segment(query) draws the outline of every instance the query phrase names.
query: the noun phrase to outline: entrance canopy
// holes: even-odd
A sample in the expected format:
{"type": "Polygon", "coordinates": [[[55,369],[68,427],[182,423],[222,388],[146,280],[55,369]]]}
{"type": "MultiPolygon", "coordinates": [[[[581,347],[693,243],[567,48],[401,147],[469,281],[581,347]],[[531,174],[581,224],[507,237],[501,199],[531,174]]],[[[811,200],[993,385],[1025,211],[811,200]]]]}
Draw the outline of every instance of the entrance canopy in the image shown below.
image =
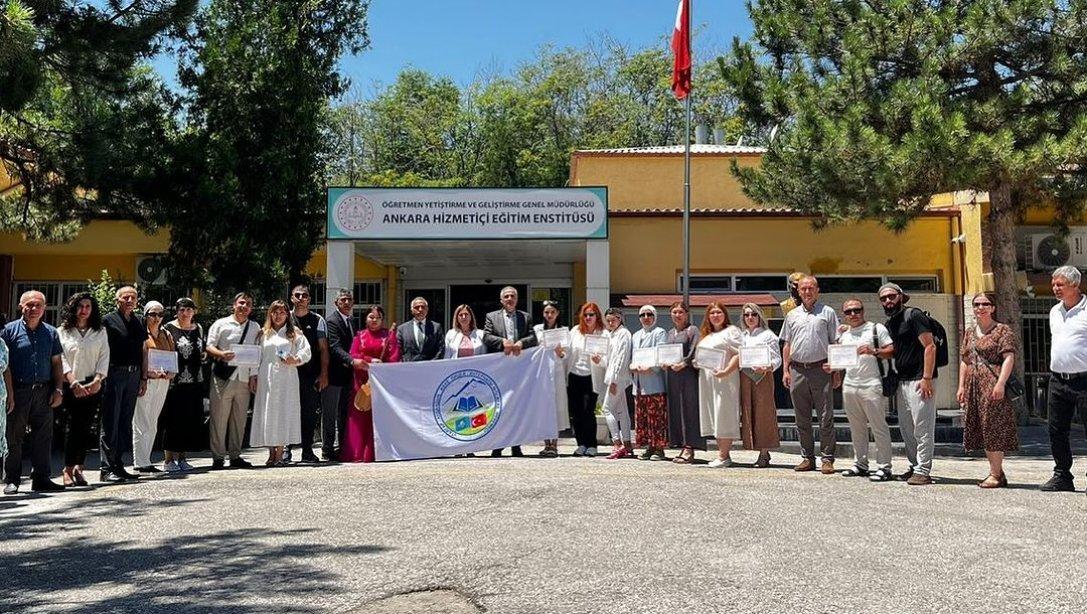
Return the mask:
{"type": "Polygon", "coordinates": [[[569,265],[573,263],[586,261],[586,240],[560,240],[516,239],[510,240],[468,241],[458,240],[360,240],[354,242],[356,253],[380,264],[407,268],[409,274],[426,270],[466,267],[484,269],[499,265],[507,267],[532,267],[551,265],[569,265]]]}

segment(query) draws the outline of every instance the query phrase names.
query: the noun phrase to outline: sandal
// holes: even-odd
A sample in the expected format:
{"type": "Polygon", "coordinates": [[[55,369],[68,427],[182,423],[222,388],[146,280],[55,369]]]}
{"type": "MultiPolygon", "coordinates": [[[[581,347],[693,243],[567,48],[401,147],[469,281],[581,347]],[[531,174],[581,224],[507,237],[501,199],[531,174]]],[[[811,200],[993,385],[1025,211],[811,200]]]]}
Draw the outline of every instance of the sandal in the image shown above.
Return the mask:
{"type": "Polygon", "coordinates": [[[676,456],[671,461],[676,464],[692,464],[692,459],[688,457],[682,455],[682,451],[681,454],[676,456]]]}
{"type": "Polygon", "coordinates": [[[979,482],[979,487],[987,489],[1006,487],[1008,484],[1006,474],[1003,474],[998,478],[990,473],[983,481],[979,482]]]}
{"type": "Polygon", "coordinates": [[[762,452],[759,456],[753,466],[756,468],[767,468],[770,466],[770,462],[771,456],[769,452],[762,452]]]}

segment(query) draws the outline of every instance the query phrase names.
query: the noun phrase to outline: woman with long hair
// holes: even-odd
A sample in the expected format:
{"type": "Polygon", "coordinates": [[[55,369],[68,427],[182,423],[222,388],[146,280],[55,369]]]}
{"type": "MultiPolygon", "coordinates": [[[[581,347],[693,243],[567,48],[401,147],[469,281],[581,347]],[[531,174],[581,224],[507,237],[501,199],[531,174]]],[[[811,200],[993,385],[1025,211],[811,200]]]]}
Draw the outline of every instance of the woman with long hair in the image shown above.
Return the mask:
{"type": "Polygon", "coordinates": [[[578,324],[571,331],[571,342],[567,391],[570,421],[578,445],[573,456],[595,456],[597,443],[595,413],[599,392],[594,384],[597,379],[603,386],[603,368],[594,363],[585,348],[585,337],[591,335],[600,335],[604,332],[601,309],[595,303],[589,302],[582,305],[578,312],[578,324]],[[594,371],[597,375],[594,381],[594,371]]]}
{"type": "Polygon", "coordinates": [[[200,431],[203,421],[204,376],[202,366],[205,355],[204,347],[206,342],[202,326],[194,321],[196,313],[196,303],[190,298],[185,297],[176,300],[176,318],[164,326],[172,337],[178,356],[179,372],[172,382],[166,398],[166,406],[160,419],[163,428],[162,441],[165,457],[164,470],[171,473],[192,470],[193,466],[187,461],[187,453],[200,450],[200,431]]]}
{"type": "Polygon", "coordinates": [[[90,292],[81,292],[70,296],[62,309],[58,334],[63,349],[62,362],[64,375],[63,410],[67,425],[65,441],[65,465],[62,476],[64,486],[87,486],[83,471],[87,450],[95,445],[92,433],[102,399],[101,389],[109,371],[109,345],[96,298],[90,292]]]}
{"type": "MultiPolygon", "coordinates": [[[[556,355],[553,370],[555,385],[557,432],[570,428],[569,410],[567,386],[567,375],[570,354],[568,348],[556,347],[554,351],[556,355]]],[[[544,300],[542,304],[542,313],[544,322],[534,326],[534,331],[541,347],[543,344],[543,331],[560,328],[558,302],[550,300],[544,300]]],[[[558,456],[558,439],[544,439],[544,448],[540,453],[541,457],[553,458],[558,456]]]]}
{"type": "Polygon", "coordinates": [[[484,334],[482,329],[477,328],[474,313],[468,304],[461,304],[454,310],[452,324],[445,336],[445,346],[444,359],[461,358],[485,354],[487,349],[483,342],[484,334]]]}
{"type": "Polygon", "coordinates": [[[699,365],[699,379],[700,422],[703,436],[716,438],[718,448],[718,458],[709,463],[710,467],[728,467],[732,465],[730,450],[732,441],[741,437],[739,411],[740,396],[738,371],[739,361],[739,348],[743,343],[741,330],[730,324],[726,306],[721,301],[713,301],[707,307],[705,317],[700,330],[701,338],[697,347],[717,349],[723,352],[722,364],[699,365]]]}
{"type": "Polygon", "coordinates": [[[630,412],[628,408],[626,392],[632,382],[630,365],[631,357],[632,335],[623,324],[623,312],[617,308],[609,308],[605,313],[606,336],[609,340],[609,348],[606,360],[598,361],[595,355],[592,361],[602,363],[605,369],[603,398],[602,406],[613,444],[613,451],[606,459],[612,460],[634,457],[630,412]]]}
{"type": "Polygon", "coordinates": [[[137,399],[132,425],[134,470],[143,474],[162,473],[151,461],[152,448],[158,429],[158,419],[163,409],[170,381],[176,376],[175,372],[148,369],[148,352],[152,350],[171,352],[176,350],[171,336],[164,328],[165,307],[159,301],[149,301],[144,308],[144,312],[147,337],[144,349],[144,369],[148,380],[145,393],[137,399]]]}
{"type": "Polygon", "coordinates": [[[698,369],[692,365],[693,355],[700,338],[699,329],[690,322],[689,308],[685,303],[677,301],[672,304],[669,311],[673,327],[667,334],[666,342],[670,344],[682,344],[684,357],[681,362],[666,367],[669,438],[671,447],[680,449],[679,453],[672,461],[679,464],[691,464],[694,459],[695,450],[706,450],[705,439],[701,433],[698,397],[698,369]]]}
{"type": "Polygon", "coordinates": [[[770,467],[770,450],[780,446],[775,397],[774,371],[781,366],[782,360],[778,336],[769,329],[761,308],[752,302],[742,305],[742,321],[743,343],[744,347],[765,346],[770,350],[771,366],[764,368],[743,368],[740,372],[740,389],[741,435],[744,449],[760,451],[754,466],[758,468],[770,467]]]}
{"type": "MultiPolygon", "coordinates": [[[[351,347],[350,353],[354,360],[355,378],[353,398],[357,397],[359,391],[368,381],[370,364],[389,362],[400,362],[400,348],[395,335],[384,323],[385,312],[381,306],[374,304],[366,308],[365,328],[357,333],[351,347]]],[[[346,421],[345,436],[341,453],[341,462],[375,462],[375,452],[372,416],[370,411],[361,411],[352,405],[346,421]]]]}
{"type": "Polygon", "coordinates": [[[261,362],[258,370],[257,383],[250,435],[250,445],[267,447],[270,453],[265,466],[283,465],[284,446],[300,443],[302,438],[299,381],[297,367],[309,361],[312,355],[312,349],[302,331],[293,325],[286,301],[276,300],[269,305],[261,337],[261,362]]]}

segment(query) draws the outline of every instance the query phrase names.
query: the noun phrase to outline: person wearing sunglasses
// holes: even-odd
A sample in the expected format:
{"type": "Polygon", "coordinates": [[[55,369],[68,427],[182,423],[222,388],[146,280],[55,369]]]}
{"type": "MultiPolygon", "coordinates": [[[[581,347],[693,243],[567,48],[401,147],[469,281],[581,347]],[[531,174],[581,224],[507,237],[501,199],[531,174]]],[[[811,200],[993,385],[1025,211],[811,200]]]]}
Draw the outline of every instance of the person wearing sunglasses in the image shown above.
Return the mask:
{"type": "MultiPolygon", "coordinates": [[[[297,284],[291,291],[290,301],[293,308],[290,314],[293,327],[301,331],[306,340],[311,353],[311,359],[297,366],[296,369],[299,380],[299,398],[301,433],[300,443],[301,451],[301,463],[316,463],[320,462],[313,448],[320,414],[322,410],[321,393],[329,384],[329,374],[330,348],[328,342],[328,329],[326,320],[320,315],[310,309],[311,299],[310,287],[306,284],[297,284]]],[[[287,447],[283,454],[283,462],[291,462],[293,445],[287,447]]]]}
{"type": "Polygon", "coordinates": [[[864,306],[860,299],[852,298],[843,302],[842,311],[845,323],[840,329],[838,344],[857,346],[858,364],[845,370],[842,387],[844,409],[848,420],[855,459],[853,467],[840,474],[847,477],[866,477],[875,482],[893,480],[891,437],[886,419],[887,403],[883,393],[879,359],[889,360],[893,355],[894,349],[890,333],[884,325],[866,320],[864,306]],[[875,442],[876,468],[870,472],[869,457],[869,427],[875,442]]]}
{"type": "MultiPolygon", "coordinates": [[[[645,368],[631,368],[633,375],[633,389],[635,405],[635,425],[636,445],[645,448],[642,454],[637,457],[641,460],[667,460],[665,449],[668,444],[668,414],[663,371],[660,366],[645,368]]],[[[651,348],[666,343],[668,333],[656,325],[657,315],[655,307],[651,305],[643,305],[639,311],[639,321],[642,328],[634,333],[631,342],[632,351],[637,348],[651,348]]]]}
{"type": "Polygon", "coordinates": [[[602,313],[597,303],[587,302],[579,308],[577,325],[571,331],[571,346],[567,390],[571,424],[577,444],[573,456],[595,456],[597,451],[596,422],[595,412],[599,393],[597,381],[602,388],[604,371],[603,367],[593,362],[591,357],[585,349],[585,337],[589,335],[601,335],[604,331],[602,313]]]}
{"type": "Polygon", "coordinates": [[[966,451],[984,450],[989,466],[989,475],[977,485],[989,489],[1008,486],[1003,468],[1004,453],[1018,449],[1018,442],[1016,408],[1006,393],[1006,384],[1014,371],[1017,341],[1014,331],[1007,325],[995,320],[995,307],[992,294],[982,292],[974,296],[972,302],[974,325],[966,329],[960,352],[959,381],[956,397],[964,412],[963,444],[966,451]]]}
{"type": "MultiPolygon", "coordinates": [[[[145,394],[138,397],[132,423],[133,468],[140,474],[162,473],[151,461],[152,447],[158,430],[158,420],[164,406],[170,382],[177,373],[160,370],[146,369],[147,384],[145,394]]],[[[144,364],[147,365],[146,351],[154,350],[175,352],[176,348],[172,337],[164,326],[165,307],[158,301],[149,301],[144,307],[144,318],[146,325],[146,335],[144,364]]]]}
{"type": "Polygon", "coordinates": [[[769,367],[740,369],[740,428],[744,450],[759,450],[759,455],[754,465],[757,469],[770,467],[770,450],[780,447],[773,373],[781,364],[780,342],[776,334],[770,330],[760,307],[753,303],[745,303],[741,309],[743,343],[744,347],[765,346],[769,349],[771,363],[769,367]]]}

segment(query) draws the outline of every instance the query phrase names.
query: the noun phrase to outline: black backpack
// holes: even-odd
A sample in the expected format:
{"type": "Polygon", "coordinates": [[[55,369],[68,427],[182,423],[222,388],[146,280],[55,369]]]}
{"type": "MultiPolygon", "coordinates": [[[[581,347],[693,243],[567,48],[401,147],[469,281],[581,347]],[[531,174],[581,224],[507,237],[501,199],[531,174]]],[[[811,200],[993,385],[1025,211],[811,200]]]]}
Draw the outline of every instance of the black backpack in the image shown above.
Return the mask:
{"type": "Polygon", "coordinates": [[[920,314],[927,319],[927,326],[931,330],[937,350],[935,367],[946,367],[949,363],[949,352],[948,339],[946,330],[942,324],[927,312],[915,307],[910,307],[914,312],[911,316],[916,318],[920,314]]]}

